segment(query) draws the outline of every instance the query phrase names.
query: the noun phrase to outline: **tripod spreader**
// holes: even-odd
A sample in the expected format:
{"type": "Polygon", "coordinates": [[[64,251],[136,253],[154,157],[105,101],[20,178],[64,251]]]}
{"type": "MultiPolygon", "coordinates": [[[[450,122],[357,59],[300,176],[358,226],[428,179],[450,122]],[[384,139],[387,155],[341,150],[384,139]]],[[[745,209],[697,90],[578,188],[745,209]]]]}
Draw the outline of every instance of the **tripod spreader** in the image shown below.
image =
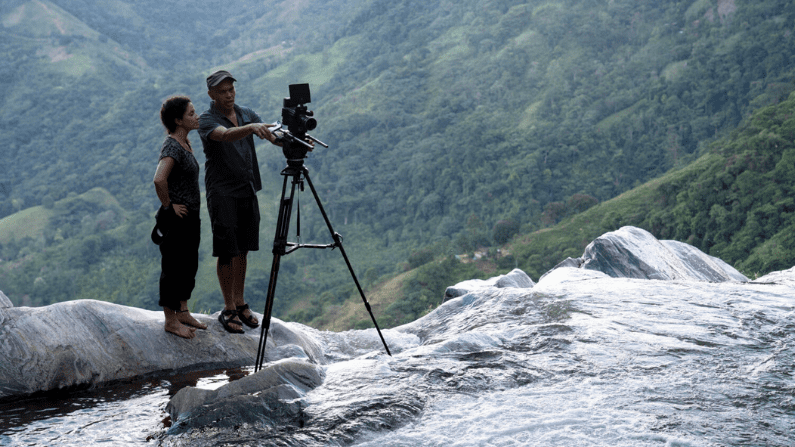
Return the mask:
{"type": "Polygon", "coordinates": [[[288,159],[286,168],[282,170],[281,174],[284,178],[273,248],[273,261],[269,279],[266,303],[255,365],[255,372],[260,370],[262,366],[273,307],[273,304],[281,257],[286,255],[300,248],[327,249],[339,248],[345,262],[388,355],[391,354],[359,282],[352,267],[342,244],[342,236],[333,230],[331,223],[322,205],[302,160],[296,160],[288,159]],[[297,237],[299,242],[287,242],[293,203],[297,187],[303,190],[304,180],[308,184],[334,242],[333,244],[300,244],[300,209],[297,220],[297,237]],[[288,178],[292,178],[289,196],[287,196],[287,184],[288,178]]]}

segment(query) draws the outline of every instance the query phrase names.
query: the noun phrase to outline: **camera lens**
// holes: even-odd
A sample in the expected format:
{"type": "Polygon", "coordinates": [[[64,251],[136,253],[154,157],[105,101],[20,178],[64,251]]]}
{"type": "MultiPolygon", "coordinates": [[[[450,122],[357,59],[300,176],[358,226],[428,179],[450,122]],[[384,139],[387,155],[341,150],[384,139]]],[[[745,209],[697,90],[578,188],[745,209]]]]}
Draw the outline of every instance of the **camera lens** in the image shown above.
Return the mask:
{"type": "Polygon", "coordinates": [[[317,121],[313,118],[309,117],[304,117],[303,120],[304,120],[303,127],[308,131],[313,130],[315,129],[317,125],[317,121]]]}

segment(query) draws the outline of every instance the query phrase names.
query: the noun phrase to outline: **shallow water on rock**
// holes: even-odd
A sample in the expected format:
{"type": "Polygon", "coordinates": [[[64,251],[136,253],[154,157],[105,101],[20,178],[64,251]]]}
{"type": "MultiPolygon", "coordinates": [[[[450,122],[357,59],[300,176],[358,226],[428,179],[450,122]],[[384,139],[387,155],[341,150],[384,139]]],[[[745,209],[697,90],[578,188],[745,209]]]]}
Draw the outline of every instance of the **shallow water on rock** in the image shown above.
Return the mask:
{"type": "Polygon", "coordinates": [[[164,408],[170,396],[185,385],[213,388],[250,371],[215,372],[209,377],[159,377],[96,390],[75,392],[59,403],[42,397],[0,406],[0,444],[13,445],[142,445],[207,446],[224,445],[499,446],[652,446],[791,445],[795,424],[795,289],[787,285],[613,279],[591,272],[564,268],[554,271],[531,289],[485,287],[450,301],[422,319],[383,333],[394,355],[387,357],[374,330],[324,333],[292,324],[324,343],[328,360],[325,382],[302,398],[302,423],[268,423],[170,433],[164,408]]]}
{"type": "Polygon", "coordinates": [[[170,425],[170,420],[164,409],[171,396],[184,386],[195,386],[207,389],[213,389],[249,373],[250,369],[234,369],[183,373],[108,384],[100,388],[49,393],[22,399],[10,400],[0,404],[0,445],[37,445],[82,446],[103,444],[108,445],[150,445],[157,435],[170,425]]]}

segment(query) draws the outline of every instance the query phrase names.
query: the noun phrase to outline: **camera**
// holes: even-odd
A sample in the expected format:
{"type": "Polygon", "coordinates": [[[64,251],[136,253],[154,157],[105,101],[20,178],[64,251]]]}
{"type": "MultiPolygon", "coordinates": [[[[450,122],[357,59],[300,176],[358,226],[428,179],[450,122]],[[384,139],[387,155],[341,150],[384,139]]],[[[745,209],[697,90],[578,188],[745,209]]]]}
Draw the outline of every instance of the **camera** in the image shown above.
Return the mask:
{"type": "Polygon", "coordinates": [[[290,97],[284,99],[284,105],[282,109],[282,122],[288,129],[291,133],[297,137],[301,137],[307,132],[315,129],[317,125],[317,121],[313,118],[313,112],[307,110],[306,104],[311,102],[311,97],[309,84],[293,84],[289,85],[290,97]]]}
{"type": "Polygon", "coordinates": [[[289,85],[290,97],[284,99],[282,111],[282,118],[281,125],[287,126],[287,132],[283,132],[284,136],[281,140],[283,147],[283,153],[288,160],[297,160],[306,158],[306,153],[312,146],[305,142],[307,139],[321,144],[326,147],[326,145],[307,134],[307,132],[315,129],[317,125],[317,121],[313,117],[313,112],[308,110],[306,104],[311,103],[311,96],[309,84],[293,84],[289,85]]]}

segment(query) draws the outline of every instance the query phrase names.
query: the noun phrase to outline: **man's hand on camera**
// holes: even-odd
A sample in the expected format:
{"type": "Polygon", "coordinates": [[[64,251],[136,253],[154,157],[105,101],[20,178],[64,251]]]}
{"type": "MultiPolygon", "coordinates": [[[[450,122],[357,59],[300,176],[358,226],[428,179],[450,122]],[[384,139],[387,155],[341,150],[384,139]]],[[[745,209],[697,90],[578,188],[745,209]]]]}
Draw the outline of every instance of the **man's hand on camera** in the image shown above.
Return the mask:
{"type": "Polygon", "coordinates": [[[269,141],[274,145],[281,147],[283,147],[283,139],[282,141],[283,136],[282,132],[278,131],[271,132],[272,137],[269,141]]]}
{"type": "Polygon", "coordinates": [[[250,126],[254,134],[258,136],[261,139],[266,139],[272,142],[273,138],[269,129],[268,125],[260,123],[252,123],[248,125],[250,126]]]}

